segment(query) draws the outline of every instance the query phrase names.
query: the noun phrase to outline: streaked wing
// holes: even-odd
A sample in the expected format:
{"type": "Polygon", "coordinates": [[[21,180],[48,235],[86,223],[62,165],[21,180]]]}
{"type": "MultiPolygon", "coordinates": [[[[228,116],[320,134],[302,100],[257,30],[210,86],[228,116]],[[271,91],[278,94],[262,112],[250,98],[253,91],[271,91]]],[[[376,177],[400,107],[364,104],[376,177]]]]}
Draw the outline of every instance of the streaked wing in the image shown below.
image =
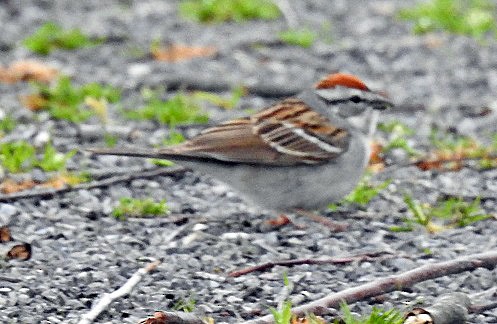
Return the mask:
{"type": "Polygon", "coordinates": [[[348,147],[349,135],[344,129],[335,127],[325,118],[312,110],[301,100],[291,98],[269,107],[250,117],[229,121],[204,131],[189,141],[176,147],[160,150],[165,154],[176,154],[185,156],[216,159],[222,161],[257,164],[278,165],[318,164],[334,159],[348,147]]]}
{"type": "Polygon", "coordinates": [[[322,163],[334,159],[347,149],[349,142],[349,134],[345,129],[337,127],[331,124],[329,120],[313,110],[302,101],[298,99],[290,98],[283,101],[258,113],[252,117],[255,133],[261,137],[266,143],[277,151],[284,155],[288,155],[298,159],[302,163],[311,164],[322,163]]]}
{"type": "Polygon", "coordinates": [[[214,159],[222,161],[257,164],[278,164],[279,153],[266,144],[260,137],[254,134],[251,122],[247,117],[226,122],[214,127],[206,129],[201,133],[187,142],[173,147],[160,150],[159,153],[168,154],[176,154],[181,156],[214,159]]]}

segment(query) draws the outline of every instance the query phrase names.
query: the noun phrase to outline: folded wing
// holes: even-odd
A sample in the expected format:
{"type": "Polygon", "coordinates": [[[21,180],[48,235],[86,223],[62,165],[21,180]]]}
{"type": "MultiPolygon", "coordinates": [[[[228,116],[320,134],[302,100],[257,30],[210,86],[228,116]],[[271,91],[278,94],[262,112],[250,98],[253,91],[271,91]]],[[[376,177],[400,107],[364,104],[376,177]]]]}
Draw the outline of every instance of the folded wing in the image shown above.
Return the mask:
{"type": "Polygon", "coordinates": [[[265,109],[250,117],[232,120],[208,129],[189,141],[175,147],[159,150],[158,154],[171,155],[177,155],[185,157],[215,159],[220,161],[281,166],[291,165],[324,163],[334,159],[345,151],[349,143],[349,134],[345,129],[334,126],[326,118],[310,109],[303,101],[293,98],[289,98],[265,109]]]}

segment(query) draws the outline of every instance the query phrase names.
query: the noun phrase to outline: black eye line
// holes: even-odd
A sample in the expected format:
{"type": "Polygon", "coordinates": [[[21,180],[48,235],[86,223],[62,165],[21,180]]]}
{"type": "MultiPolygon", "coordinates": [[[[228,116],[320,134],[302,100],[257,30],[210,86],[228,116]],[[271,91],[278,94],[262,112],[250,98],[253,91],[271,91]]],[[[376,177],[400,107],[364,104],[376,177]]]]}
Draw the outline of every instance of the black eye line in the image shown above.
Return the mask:
{"type": "Polygon", "coordinates": [[[363,98],[358,97],[360,96],[355,95],[348,98],[342,99],[329,100],[325,99],[325,101],[329,104],[337,104],[350,102],[357,103],[361,102],[372,105],[381,104],[384,102],[381,100],[376,100],[374,99],[370,100],[363,98]]]}
{"type": "Polygon", "coordinates": [[[359,96],[355,95],[351,97],[350,96],[349,101],[355,102],[353,103],[358,103],[362,101],[363,101],[359,96]]]}
{"type": "Polygon", "coordinates": [[[326,102],[330,104],[337,104],[351,102],[356,103],[363,102],[372,103],[372,101],[370,101],[363,99],[356,95],[355,95],[348,98],[342,99],[329,100],[325,99],[326,102]]]}

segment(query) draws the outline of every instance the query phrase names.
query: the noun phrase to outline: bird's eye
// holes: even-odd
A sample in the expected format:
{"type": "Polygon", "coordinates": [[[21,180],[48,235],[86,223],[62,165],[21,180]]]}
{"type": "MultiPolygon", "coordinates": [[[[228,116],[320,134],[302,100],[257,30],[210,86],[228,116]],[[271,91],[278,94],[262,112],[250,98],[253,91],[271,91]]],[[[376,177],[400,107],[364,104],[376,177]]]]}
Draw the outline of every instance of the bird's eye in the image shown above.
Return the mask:
{"type": "Polygon", "coordinates": [[[356,95],[354,96],[352,96],[349,100],[355,103],[358,103],[362,101],[360,97],[356,95]]]}

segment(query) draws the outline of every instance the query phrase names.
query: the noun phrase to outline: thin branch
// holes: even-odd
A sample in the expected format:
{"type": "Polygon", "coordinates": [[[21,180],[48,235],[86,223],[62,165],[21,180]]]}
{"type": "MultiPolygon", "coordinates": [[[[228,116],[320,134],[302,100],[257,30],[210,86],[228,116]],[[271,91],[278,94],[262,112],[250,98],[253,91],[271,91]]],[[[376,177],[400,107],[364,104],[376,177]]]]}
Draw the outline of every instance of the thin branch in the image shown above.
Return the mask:
{"type": "Polygon", "coordinates": [[[442,199],[446,199],[454,197],[458,198],[467,199],[471,199],[473,200],[478,198],[479,199],[483,202],[488,200],[492,201],[497,200],[497,195],[494,194],[496,193],[489,190],[485,190],[487,191],[479,191],[478,194],[463,194],[455,192],[442,191],[440,194],[442,199]]]}
{"type": "Polygon", "coordinates": [[[469,306],[468,311],[471,313],[480,313],[497,308],[497,301],[495,301],[485,304],[473,305],[469,306]]]}
{"type": "MultiPolygon", "coordinates": [[[[155,170],[159,168],[155,165],[151,166],[143,166],[137,165],[135,166],[121,166],[102,167],[94,169],[84,170],[88,173],[92,180],[99,180],[106,179],[111,177],[124,175],[132,173],[137,173],[155,170]]],[[[67,171],[74,172],[81,172],[81,169],[78,167],[76,167],[67,171]]],[[[58,172],[53,172],[55,176],[58,172]]]]}
{"type": "Polygon", "coordinates": [[[154,270],[160,263],[160,261],[155,261],[148,264],[134,273],[123,286],[113,292],[109,294],[105,294],[92,308],[88,313],[84,314],[78,324],[90,324],[115,300],[130,293],[132,290],[145,275],[154,270]]]}
{"type": "Polygon", "coordinates": [[[65,187],[57,189],[47,189],[17,193],[6,195],[0,195],[0,202],[10,202],[22,199],[37,198],[49,198],[54,196],[72,191],[75,191],[83,189],[87,190],[90,189],[109,186],[121,182],[128,182],[136,179],[145,178],[152,178],[160,176],[165,176],[176,175],[184,173],[186,169],[180,166],[175,167],[160,168],[138,172],[133,172],[128,174],[107,178],[102,180],[65,187]]]}
{"type": "Polygon", "coordinates": [[[470,161],[493,160],[497,160],[497,154],[490,154],[482,157],[457,156],[450,158],[435,158],[428,156],[423,157],[416,160],[404,163],[395,163],[387,165],[385,167],[382,171],[383,174],[386,171],[395,171],[399,169],[404,168],[415,166],[421,170],[425,171],[427,170],[450,171],[454,171],[450,169],[444,169],[441,167],[445,164],[454,163],[460,163],[470,161]]]}
{"type": "Polygon", "coordinates": [[[145,319],[139,322],[139,324],[207,324],[203,320],[191,313],[181,312],[163,312],[159,311],[154,313],[154,317],[145,319]]]}
{"type": "Polygon", "coordinates": [[[492,300],[491,302],[482,304],[482,303],[478,304],[474,302],[473,303],[469,308],[468,311],[471,313],[479,313],[496,308],[497,308],[497,301],[493,301],[493,297],[495,296],[497,291],[497,287],[495,286],[494,286],[484,291],[477,292],[469,295],[469,298],[473,301],[479,300],[483,300],[487,301],[492,300]]]}
{"type": "MultiPolygon", "coordinates": [[[[291,310],[296,316],[301,316],[307,313],[322,314],[329,308],[334,308],[338,307],[340,303],[345,302],[349,304],[357,301],[413,286],[414,284],[428,280],[462,272],[474,270],[481,267],[489,269],[493,269],[497,264],[497,250],[483,253],[464,256],[448,261],[444,261],[432,264],[427,264],[406,272],[400,274],[378,279],[372,282],[343,290],[312,302],[297,307],[291,310]]],[[[256,319],[244,322],[244,324],[267,323],[272,323],[273,319],[272,315],[267,315],[256,319]]]]}
{"type": "Polygon", "coordinates": [[[475,157],[465,156],[457,156],[446,158],[447,157],[433,158],[421,159],[410,163],[413,165],[424,171],[431,170],[449,171],[453,171],[454,169],[459,170],[463,166],[462,163],[464,162],[471,161],[492,160],[496,160],[497,156],[494,154],[490,154],[486,156],[475,157]],[[444,166],[450,163],[457,163],[456,167],[450,168],[444,168],[444,166]]]}
{"type": "Polygon", "coordinates": [[[303,259],[295,259],[269,262],[262,264],[242,269],[235,271],[229,273],[228,276],[233,277],[237,277],[258,271],[264,271],[272,268],[276,266],[286,266],[288,267],[305,264],[310,265],[333,264],[345,264],[355,262],[371,261],[380,258],[380,259],[396,257],[388,252],[381,251],[383,252],[379,252],[357,255],[348,257],[336,258],[321,258],[313,259],[309,258],[303,259]]]}

